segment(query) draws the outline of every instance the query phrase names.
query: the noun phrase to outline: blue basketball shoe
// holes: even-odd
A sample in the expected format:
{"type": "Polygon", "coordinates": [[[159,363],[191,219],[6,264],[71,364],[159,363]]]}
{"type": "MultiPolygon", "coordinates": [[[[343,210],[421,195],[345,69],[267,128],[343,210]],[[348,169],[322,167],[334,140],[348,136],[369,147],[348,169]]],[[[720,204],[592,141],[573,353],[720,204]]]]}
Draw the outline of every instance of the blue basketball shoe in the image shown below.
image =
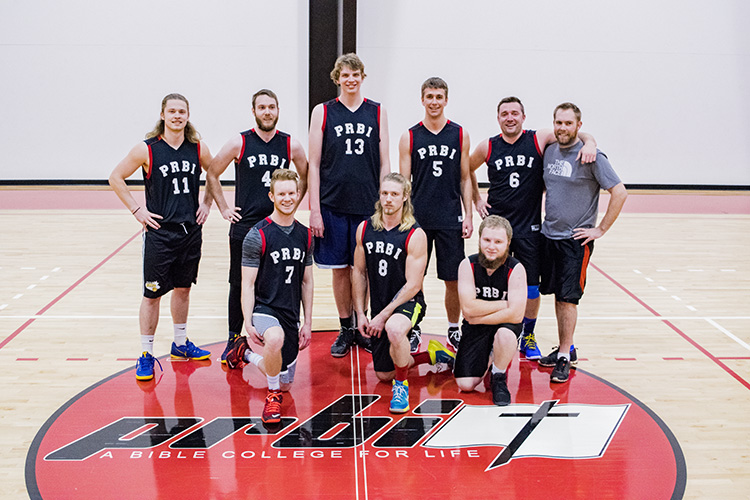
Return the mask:
{"type": "Polygon", "coordinates": [[[392,385],[392,394],[393,394],[389,409],[391,413],[399,414],[409,412],[409,385],[407,380],[401,381],[393,380],[392,385]]]}
{"type": "Polygon", "coordinates": [[[147,381],[154,378],[154,364],[155,362],[159,364],[160,370],[163,370],[159,361],[152,355],[145,350],[136,362],[136,379],[140,381],[147,381]]]}
{"type": "Polygon", "coordinates": [[[211,353],[196,346],[187,338],[185,346],[177,346],[173,341],[171,349],[171,357],[173,358],[199,360],[204,360],[209,358],[211,353]]]}

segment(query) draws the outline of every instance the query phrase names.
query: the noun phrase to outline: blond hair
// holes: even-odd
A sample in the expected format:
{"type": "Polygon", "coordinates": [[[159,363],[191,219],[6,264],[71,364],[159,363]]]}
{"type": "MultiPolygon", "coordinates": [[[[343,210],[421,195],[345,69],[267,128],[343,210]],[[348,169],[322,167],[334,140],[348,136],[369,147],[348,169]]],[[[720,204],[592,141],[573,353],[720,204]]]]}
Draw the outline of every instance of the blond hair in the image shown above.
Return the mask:
{"type": "MultiPolygon", "coordinates": [[[[404,177],[400,173],[392,172],[384,176],[381,182],[381,187],[385,182],[390,181],[395,182],[401,185],[403,194],[405,198],[401,216],[401,221],[399,225],[399,231],[406,231],[416,224],[416,220],[414,216],[414,211],[411,199],[411,182],[404,177]]],[[[375,212],[371,218],[374,229],[379,231],[385,229],[383,221],[383,209],[379,199],[375,205],[375,212]]]]}
{"type": "MultiPolygon", "coordinates": [[[[184,130],[185,138],[192,143],[199,143],[202,138],[190,121],[188,121],[184,130]]],[[[169,100],[180,100],[185,103],[189,114],[189,102],[183,95],[176,93],[171,93],[163,98],[161,106],[161,114],[163,114],[169,100]]],[[[164,119],[160,118],[153,130],[146,134],[146,139],[157,137],[163,135],[165,128],[164,119]]]]}

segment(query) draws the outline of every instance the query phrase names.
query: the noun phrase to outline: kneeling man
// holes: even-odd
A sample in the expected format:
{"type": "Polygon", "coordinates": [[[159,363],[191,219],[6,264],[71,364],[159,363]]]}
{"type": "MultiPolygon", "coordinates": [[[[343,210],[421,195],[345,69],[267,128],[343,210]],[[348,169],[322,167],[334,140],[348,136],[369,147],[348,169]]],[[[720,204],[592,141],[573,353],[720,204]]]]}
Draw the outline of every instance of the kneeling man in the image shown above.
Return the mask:
{"type": "Polygon", "coordinates": [[[502,406],[510,404],[511,398],[507,385],[507,369],[516,351],[517,341],[522,332],[522,323],[526,302],[526,273],[524,267],[517,259],[509,256],[509,247],[512,237],[511,224],[503,217],[491,215],[484,219],[479,228],[479,252],[464,259],[459,267],[458,288],[461,309],[464,317],[461,340],[456,356],[454,372],[458,386],[463,391],[472,391],[482,380],[489,367],[491,371],[491,386],[494,404],[502,406]]]}

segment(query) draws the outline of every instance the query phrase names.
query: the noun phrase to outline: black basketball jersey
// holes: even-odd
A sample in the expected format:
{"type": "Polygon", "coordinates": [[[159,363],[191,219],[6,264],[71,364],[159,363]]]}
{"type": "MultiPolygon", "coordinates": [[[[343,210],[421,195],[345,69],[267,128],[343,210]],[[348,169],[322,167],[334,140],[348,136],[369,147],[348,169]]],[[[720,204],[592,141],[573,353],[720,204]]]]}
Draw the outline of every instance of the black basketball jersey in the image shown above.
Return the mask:
{"type": "Polygon", "coordinates": [[[200,178],[201,174],[200,155],[200,144],[189,142],[186,138],[178,149],[174,149],[160,136],[145,140],[149,153],[149,162],[150,168],[147,174],[143,168],[146,204],[148,211],[162,216],[158,223],[196,223],[196,214],[199,204],[200,178]]]}
{"type": "Polygon", "coordinates": [[[273,212],[273,204],[268,196],[270,189],[271,175],[275,169],[289,168],[291,157],[291,136],[279,130],[267,144],[257,133],[254,128],[241,133],[243,143],[239,159],[235,161],[235,206],[240,207],[241,220],[230,226],[230,237],[242,239],[255,224],[273,212]]]}
{"type": "Polygon", "coordinates": [[[378,198],[381,162],[380,151],[380,103],[365,99],[358,109],[352,113],[338,98],[324,103],[323,135],[320,170],[320,196],[321,204],[336,212],[359,215],[368,215],[373,213],[374,205],[378,198]]]}
{"type": "Polygon", "coordinates": [[[512,272],[519,262],[515,257],[508,256],[505,262],[490,275],[487,273],[487,269],[480,264],[478,260],[478,254],[474,254],[468,257],[472,270],[474,278],[477,299],[490,301],[501,300],[508,300],[508,283],[512,272]]]}
{"type": "Polygon", "coordinates": [[[539,148],[535,130],[525,130],[514,144],[506,143],[501,134],[490,139],[487,159],[489,186],[488,195],[489,213],[502,216],[509,220],[513,228],[514,237],[527,237],[541,229],[541,211],[542,195],[544,190],[542,157],[543,153],[539,148]]]}
{"type": "MultiPolygon", "coordinates": [[[[406,263],[409,240],[418,226],[416,224],[406,231],[400,231],[398,226],[390,230],[375,230],[372,224],[372,219],[367,219],[362,234],[362,242],[365,253],[366,266],[369,286],[371,317],[375,316],[389,304],[397,293],[406,283],[406,263]]],[[[411,300],[423,299],[423,293],[421,289],[411,300]]]]}
{"type": "Polygon", "coordinates": [[[438,134],[434,134],[425,127],[422,122],[409,129],[411,154],[412,198],[416,218],[420,225],[427,229],[455,229],[461,227],[463,219],[461,200],[461,157],[463,133],[461,125],[448,121],[438,134]]]}
{"type": "Polygon", "coordinates": [[[305,269],[305,258],[311,250],[312,234],[308,228],[295,220],[293,230],[288,234],[269,217],[255,225],[261,236],[262,244],[260,261],[255,286],[255,304],[266,307],[278,314],[279,321],[289,325],[298,325],[300,316],[300,305],[302,297],[302,285],[305,269]]]}

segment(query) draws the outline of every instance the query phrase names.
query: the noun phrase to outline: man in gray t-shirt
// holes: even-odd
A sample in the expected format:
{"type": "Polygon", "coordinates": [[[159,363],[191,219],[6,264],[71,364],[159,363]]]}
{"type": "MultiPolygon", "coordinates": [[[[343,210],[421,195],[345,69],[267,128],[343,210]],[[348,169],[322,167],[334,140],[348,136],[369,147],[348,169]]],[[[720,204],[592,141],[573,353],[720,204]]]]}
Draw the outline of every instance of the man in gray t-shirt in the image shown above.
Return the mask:
{"type": "Polygon", "coordinates": [[[558,326],[559,348],[539,360],[539,365],[553,367],[551,382],[567,382],[571,365],[577,364],[577,354],[573,345],[573,338],[577,317],[577,305],[583,293],[587,266],[593,249],[593,241],[603,236],[616,220],[627,197],[627,191],[604,154],[598,150],[596,161],[592,163],[582,164],[576,158],[583,144],[578,137],[578,131],[582,125],[580,109],[572,103],[563,103],[556,107],[554,113],[554,132],[558,142],[545,149],[543,164],[543,176],[546,189],[545,216],[541,231],[544,237],[544,258],[542,263],[540,293],[545,294],[555,294],[555,308],[558,326]],[[600,189],[606,189],[610,194],[609,204],[601,222],[596,225],[600,189]]]}

